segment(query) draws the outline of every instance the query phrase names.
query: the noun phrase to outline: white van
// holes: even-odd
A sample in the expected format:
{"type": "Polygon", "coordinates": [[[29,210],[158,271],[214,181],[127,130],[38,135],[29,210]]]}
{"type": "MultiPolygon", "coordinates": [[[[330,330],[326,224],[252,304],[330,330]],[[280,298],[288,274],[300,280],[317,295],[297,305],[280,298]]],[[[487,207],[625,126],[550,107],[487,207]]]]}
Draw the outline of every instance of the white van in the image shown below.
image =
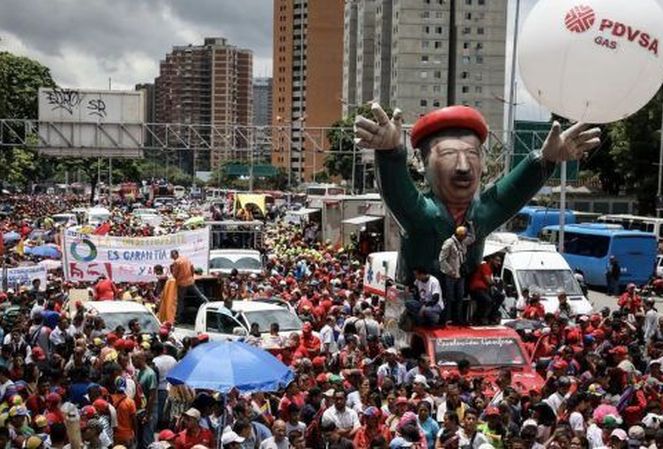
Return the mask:
{"type": "Polygon", "coordinates": [[[547,313],[556,313],[560,307],[557,297],[557,289],[562,288],[566,291],[573,314],[591,314],[593,306],[583,294],[580,286],[567,262],[553,245],[536,241],[501,239],[503,246],[499,249],[500,243],[496,243],[494,238],[489,237],[486,242],[484,256],[498,252],[503,254],[503,260],[501,276],[507,296],[522,297],[522,290],[536,288],[542,293],[542,304],[547,313]]]}
{"type": "Polygon", "coordinates": [[[372,295],[377,295],[382,297],[386,297],[386,286],[387,280],[395,280],[396,268],[398,257],[398,251],[390,251],[388,252],[377,252],[369,254],[365,265],[363,285],[365,293],[372,295]]]}

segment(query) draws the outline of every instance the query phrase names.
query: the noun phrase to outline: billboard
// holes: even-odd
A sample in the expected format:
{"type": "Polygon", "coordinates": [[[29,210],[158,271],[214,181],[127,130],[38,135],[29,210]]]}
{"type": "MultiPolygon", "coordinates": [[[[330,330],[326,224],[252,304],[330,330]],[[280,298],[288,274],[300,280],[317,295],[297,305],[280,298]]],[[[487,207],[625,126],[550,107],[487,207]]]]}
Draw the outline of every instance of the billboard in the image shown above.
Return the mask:
{"type": "Polygon", "coordinates": [[[38,100],[39,114],[39,151],[45,155],[56,156],[134,158],[143,156],[144,93],[140,91],[124,91],[90,90],[59,88],[40,88],[38,100]]]}

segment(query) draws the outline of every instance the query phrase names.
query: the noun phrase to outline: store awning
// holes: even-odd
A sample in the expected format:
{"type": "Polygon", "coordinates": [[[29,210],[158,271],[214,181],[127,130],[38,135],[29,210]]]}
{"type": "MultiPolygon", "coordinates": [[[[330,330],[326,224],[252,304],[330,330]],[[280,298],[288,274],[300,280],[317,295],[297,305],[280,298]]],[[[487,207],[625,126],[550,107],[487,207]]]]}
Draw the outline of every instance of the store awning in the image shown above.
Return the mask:
{"type": "Polygon", "coordinates": [[[293,211],[289,211],[288,214],[298,216],[302,216],[311,214],[316,212],[320,212],[320,209],[303,208],[298,210],[293,211]]]}
{"type": "Polygon", "coordinates": [[[361,225],[366,223],[375,221],[383,219],[384,217],[361,215],[362,216],[355,217],[341,221],[345,224],[361,225]]]}

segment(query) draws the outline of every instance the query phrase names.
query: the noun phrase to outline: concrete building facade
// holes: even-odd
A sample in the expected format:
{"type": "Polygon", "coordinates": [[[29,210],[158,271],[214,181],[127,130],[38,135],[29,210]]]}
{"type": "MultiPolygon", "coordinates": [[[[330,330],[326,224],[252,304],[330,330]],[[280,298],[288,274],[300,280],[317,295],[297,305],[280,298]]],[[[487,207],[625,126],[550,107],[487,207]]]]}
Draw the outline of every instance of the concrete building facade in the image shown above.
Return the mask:
{"type": "MultiPolygon", "coordinates": [[[[356,74],[349,71],[354,62],[344,60],[344,84],[354,82],[355,86],[362,85],[362,91],[368,90],[363,84],[368,77],[359,77],[360,61],[365,62],[368,57],[373,59],[372,83],[373,98],[362,97],[358,103],[375,99],[392,108],[397,107],[403,110],[406,123],[413,123],[417,118],[433,109],[453,104],[462,104],[476,107],[484,113],[492,129],[502,129],[504,113],[503,97],[505,84],[507,0],[349,0],[346,10],[353,8],[357,10],[357,24],[355,28],[346,22],[344,42],[358,42],[355,58],[356,74]],[[360,25],[362,10],[375,12],[363,16],[375,19],[360,25]],[[364,48],[360,51],[360,42],[364,42],[364,48]]],[[[344,52],[344,58],[354,58],[350,52],[344,52]]]]}
{"type": "MultiPolygon", "coordinates": [[[[217,168],[225,160],[231,158],[245,158],[248,144],[246,133],[241,131],[241,126],[251,126],[253,111],[252,64],[253,56],[251,51],[230,45],[225,38],[205,38],[203,45],[176,46],[160,63],[160,74],[155,80],[155,109],[156,121],[160,123],[179,123],[209,125],[220,127],[228,127],[229,131],[222,133],[210,133],[209,128],[203,127],[198,131],[201,140],[210,140],[212,147],[212,151],[197,151],[192,154],[178,154],[178,160],[181,167],[189,173],[217,168]],[[240,127],[240,131],[235,131],[232,127],[240,127]],[[231,151],[240,147],[240,151],[231,151]]],[[[194,134],[191,138],[194,145],[197,138],[194,134]]]]}
{"type": "Polygon", "coordinates": [[[272,78],[255,78],[253,81],[253,125],[258,126],[271,126],[272,110],[272,78]]]}
{"type": "Polygon", "coordinates": [[[324,152],[328,144],[322,128],[327,127],[342,117],[342,83],[344,3],[340,0],[274,0],[273,102],[272,113],[272,123],[275,128],[273,139],[272,164],[283,168],[290,174],[291,182],[296,183],[312,179],[315,173],[323,169],[324,152]]]}

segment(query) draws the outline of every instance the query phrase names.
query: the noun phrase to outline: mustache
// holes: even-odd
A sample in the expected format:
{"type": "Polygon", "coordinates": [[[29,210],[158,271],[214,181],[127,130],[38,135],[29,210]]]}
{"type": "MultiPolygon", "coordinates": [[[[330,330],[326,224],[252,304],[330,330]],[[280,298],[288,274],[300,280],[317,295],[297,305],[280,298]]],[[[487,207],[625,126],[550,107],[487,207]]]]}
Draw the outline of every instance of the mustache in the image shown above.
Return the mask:
{"type": "Polygon", "coordinates": [[[473,174],[471,173],[457,173],[459,174],[454,174],[451,178],[452,181],[473,181],[475,178],[473,174]]]}

